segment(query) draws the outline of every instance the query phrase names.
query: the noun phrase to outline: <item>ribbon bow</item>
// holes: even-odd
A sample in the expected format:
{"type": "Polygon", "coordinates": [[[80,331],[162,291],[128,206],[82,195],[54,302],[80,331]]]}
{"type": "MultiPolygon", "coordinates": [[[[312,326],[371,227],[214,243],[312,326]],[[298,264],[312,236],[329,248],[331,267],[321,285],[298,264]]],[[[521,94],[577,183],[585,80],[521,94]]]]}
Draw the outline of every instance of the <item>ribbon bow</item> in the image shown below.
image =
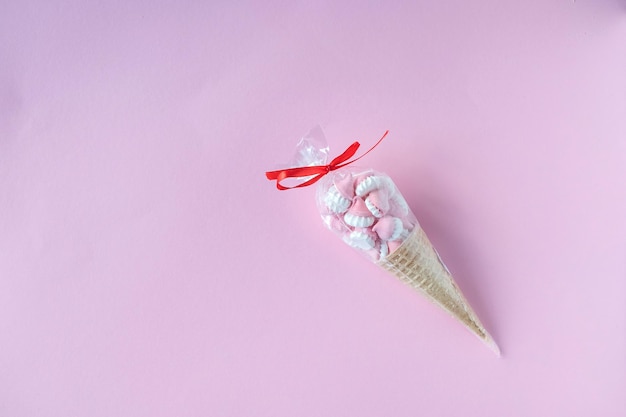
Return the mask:
{"type": "Polygon", "coordinates": [[[362,158],[375,148],[387,135],[390,132],[387,130],[379,140],[368,150],[363,154],[355,159],[349,161],[360,147],[360,143],[357,141],[350,145],[342,154],[335,158],[327,165],[300,167],[286,169],[266,172],[266,176],[268,180],[276,180],[276,185],[279,190],[285,190],[303,187],[311,185],[319,181],[322,177],[330,172],[348,165],[362,158]],[[280,182],[288,178],[307,177],[312,176],[314,177],[297,185],[290,187],[282,185],[280,182]]]}

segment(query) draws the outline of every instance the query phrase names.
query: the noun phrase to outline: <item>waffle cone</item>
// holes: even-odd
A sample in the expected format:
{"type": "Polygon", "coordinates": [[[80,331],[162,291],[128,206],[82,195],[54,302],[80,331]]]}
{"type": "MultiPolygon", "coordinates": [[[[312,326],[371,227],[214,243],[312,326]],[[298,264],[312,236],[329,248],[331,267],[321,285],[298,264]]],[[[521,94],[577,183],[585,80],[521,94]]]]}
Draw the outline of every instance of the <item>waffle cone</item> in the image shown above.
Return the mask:
{"type": "Polygon", "coordinates": [[[450,273],[441,260],[424,232],[420,227],[416,227],[402,244],[393,252],[378,262],[379,265],[426,296],[430,300],[441,307],[458,320],[468,329],[492,349],[496,354],[500,354],[499,349],[478,318],[464,297],[450,273]]]}

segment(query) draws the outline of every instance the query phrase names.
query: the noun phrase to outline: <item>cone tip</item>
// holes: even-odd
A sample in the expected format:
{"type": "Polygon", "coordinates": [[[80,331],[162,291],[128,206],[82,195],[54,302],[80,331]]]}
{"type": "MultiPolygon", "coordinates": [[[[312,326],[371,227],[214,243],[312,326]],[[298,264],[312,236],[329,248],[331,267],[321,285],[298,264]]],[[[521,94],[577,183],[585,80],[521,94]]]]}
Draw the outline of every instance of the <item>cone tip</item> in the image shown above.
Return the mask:
{"type": "Polygon", "coordinates": [[[486,334],[486,336],[483,340],[483,341],[495,354],[498,358],[502,357],[500,348],[498,346],[493,339],[489,334],[486,334]]]}

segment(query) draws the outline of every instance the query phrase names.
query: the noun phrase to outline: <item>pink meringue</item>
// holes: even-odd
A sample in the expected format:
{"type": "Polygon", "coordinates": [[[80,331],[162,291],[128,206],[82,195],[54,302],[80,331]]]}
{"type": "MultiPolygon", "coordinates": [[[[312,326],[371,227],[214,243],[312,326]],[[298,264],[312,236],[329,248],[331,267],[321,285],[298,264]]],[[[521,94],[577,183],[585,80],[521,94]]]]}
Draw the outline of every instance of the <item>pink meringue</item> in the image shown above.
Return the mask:
{"type": "Polygon", "coordinates": [[[369,250],[365,251],[365,252],[372,261],[376,262],[385,258],[389,253],[389,249],[387,243],[383,241],[377,241],[375,247],[369,250]]]}
{"type": "Polygon", "coordinates": [[[368,227],[372,225],[375,221],[375,220],[362,198],[355,198],[353,203],[349,210],[345,213],[344,218],[345,223],[350,226],[357,227],[368,227]]]}
{"type": "Polygon", "coordinates": [[[387,189],[376,189],[378,190],[371,191],[365,200],[365,204],[370,211],[375,217],[380,218],[388,212],[390,207],[389,202],[389,198],[387,189]]]}
{"type": "Polygon", "coordinates": [[[387,242],[390,255],[392,253],[400,247],[403,242],[401,241],[395,240],[397,241],[389,241],[387,242]]]}
{"type": "Polygon", "coordinates": [[[404,230],[403,224],[401,219],[396,217],[386,216],[381,218],[372,229],[383,240],[395,240],[401,237],[402,233],[404,230]]]}
{"type": "Polygon", "coordinates": [[[351,200],[355,195],[354,178],[349,174],[342,178],[338,177],[334,179],[333,183],[336,188],[341,195],[345,198],[351,200]]]}

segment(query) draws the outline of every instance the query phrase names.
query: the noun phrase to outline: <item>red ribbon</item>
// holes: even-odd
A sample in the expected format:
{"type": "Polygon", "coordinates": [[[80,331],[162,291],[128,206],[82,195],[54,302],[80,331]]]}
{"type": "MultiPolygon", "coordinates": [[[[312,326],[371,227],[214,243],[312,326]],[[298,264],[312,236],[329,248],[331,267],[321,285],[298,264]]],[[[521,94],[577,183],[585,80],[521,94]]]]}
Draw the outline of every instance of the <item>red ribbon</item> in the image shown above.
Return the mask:
{"type": "Polygon", "coordinates": [[[360,142],[355,142],[348,147],[342,154],[332,160],[329,165],[301,167],[265,172],[268,180],[276,180],[276,185],[279,190],[285,190],[303,187],[311,185],[319,181],[322,177],[330,172],[348,165],[362,158],[379,145],[382,140],[386,137],[389,132],[388,129],[379,140],[367,151],[362,155],[353,160],[348,161],[356,152],[360,146],[360,142]],[[294,186],[288,187],[281,184],[283,180],[289,178],[307,177],[314,176],[314,177],[304,182],[294,186]]]}

